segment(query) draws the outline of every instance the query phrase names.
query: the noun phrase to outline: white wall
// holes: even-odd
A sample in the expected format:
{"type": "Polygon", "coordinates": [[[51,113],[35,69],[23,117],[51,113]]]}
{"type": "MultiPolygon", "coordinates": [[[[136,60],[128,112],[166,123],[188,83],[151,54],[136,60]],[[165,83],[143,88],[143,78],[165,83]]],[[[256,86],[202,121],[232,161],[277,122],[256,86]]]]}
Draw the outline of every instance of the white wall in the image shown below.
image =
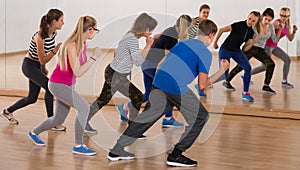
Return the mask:
{"type": "MultiPolygon", "coordinates": [[[[279,9],[283,6],[290,6],[292,14],[291,20],[293,24],[297,22],[299,26],[299,20],[296,16],[300,17],[297,13],[299,13],[299,2],[296,0],[260,0],[244,1],[228,0],[224,1],[214,0],[208,0],[204,1],[200,0],[151,0],[153,1],[137,0],[107,1],[95,0],[74,0],[70,1],[64,0],[28,0],[24,1],[14,0],[0,0],[1,7],[1,21],[3,21],[3,7],[6,7],[6,22],[5,27],[0,26],[0,36],[6,28],[6,42],[1,37],[0,48],[0,53],[7,52],[11,52],[25,50],[28,48],[29,41],[32,35],[38,28],[39,21],[42,15],[46,13],[49,8],[56,7],[63,10],[65,14],[65,24],[63,28],[59,33],[58,37],[58,41],[63,41],[73,29],[79,16],[84,15],[92,15],[98,20],[102,33],[89,45],[93,46],[97,45],[104,48],[114,48],[118,41],[129,28],[134,18],[140,13],[145,11],[156,17],[159,22],[159,26],[156,30],[158,33],[168,26],[173,24],[176,18],[181,14],[189,14],[194,17],[198,15],[198,9],[201,4],[206,3],[211,6],[211,13],[210,18],[214,20],[220,28],[236,21],[246,19],[247,14],[252,10],[257,10],[262,11],[267,7],[272,7],[275,11],[276,19],[279,15],[279,9]],[[7,46],[3,50],[3,42],[7,46]],[[2,4],[6,1],[6,5],[2,4]]],[[[285,38],[280,42],[280,46],[287,50],[290,55],[295,56],[297,53],[297,41],[288,43],[285,38]]],[[[223,35],[220,40],[220,44],[227,36],[223,35]]]]}

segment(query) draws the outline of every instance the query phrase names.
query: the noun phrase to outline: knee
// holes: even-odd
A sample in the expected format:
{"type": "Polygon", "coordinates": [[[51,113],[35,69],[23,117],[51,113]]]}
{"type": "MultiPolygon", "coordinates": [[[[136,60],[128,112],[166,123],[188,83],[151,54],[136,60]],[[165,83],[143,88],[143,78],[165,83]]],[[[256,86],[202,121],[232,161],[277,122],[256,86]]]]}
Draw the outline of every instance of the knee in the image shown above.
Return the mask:
{"type": "Polygon", "coordinates": [[[271,62],[266,64],[266,67],[269,68],[273,69],[275,66],[275,64],[272,60],[271,62]]]}
{"type": "Polygon", "coordinates": [[[246,74],[247,73],[251,73],[252,69],[251,65],[249,65],[251,64],[247,65],[243,68],[246,74]]]}
{"type": "Polygon", "coordinates": [[[287,57],[285,61],[286,64],[290,65],[291,61],[290,57],[287,57]]]}
{"type": "Polygon", "coordinates": [[[26,100],[28,104],[33,104],[37,102],[37,98],[28,98],[28,97],[24,100],[26,100]]]}

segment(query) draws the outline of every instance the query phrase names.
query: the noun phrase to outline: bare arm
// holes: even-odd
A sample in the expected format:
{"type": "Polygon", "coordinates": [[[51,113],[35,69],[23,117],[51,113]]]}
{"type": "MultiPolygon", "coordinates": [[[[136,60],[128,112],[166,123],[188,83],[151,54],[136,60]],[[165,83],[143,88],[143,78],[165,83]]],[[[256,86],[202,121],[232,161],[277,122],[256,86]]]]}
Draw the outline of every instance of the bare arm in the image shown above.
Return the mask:
{"type": "Polygon", "coordinates": [[[141,53],[144,59],[145,58],[146,58],[149,51],[154,41],[154,39],[152,37],[148,36],[147,38],[146,36],[146,44],[144,48],[141,53]]]}
{"type": "Polygon", "coordinates": [[[293,29],[291,33],[290,29],[287,29],[287,38],[290,40],[288,41],[292,41],[295,37],[298,27],[295,25],[293,25],[293,29]]]}
{"type": "Polygon", "coordinates": [[[49,52],[46,56],[45,54],[44,45],[44,41],[38,33],[34,38],[37,46],[37,53],[39,60],[39,61],[41,65],[44,65],[50,61],[55,55],[59,49],[61,45],[61,43],[58,43],[56,47],[51,51],[53,52],[49,52]]]}
{"type": "Polygon", "coordinates": [[[218,44],[217,43],[219,39],[223,33],[224,32],[228,32],[232,31],[232,29],[231,25],[227,25],[229,26],[226,26],[222,28],[220,28],[215,38],[214,45],[213,46],[216,50],[218,48],[218,44]]]}
{"type": "Polygon", "coordinates": [[[75,76],[79,78],[80,77],[85,74],[94,63],[95,61],[101,54],[102,53],[100,48],[98,47],[95,48],[92,56],[87,62],[82,65],[80,65],[78,54],[76,54],[76,44],[74,43],[72,43],[68,45],[67,50],[67,54],[69,62],[75,76]]]}
{"type": "Polygon", "coordinates": [[[223,75],[225,71],[229,69],[230,64],[229,63],[226,59],[222,59],[220,62],[220,68],[217,72],[212,75],[213,76],[208,77],[208,74],[201,72],[199,72],[198,77],[198,84],[200,90],[204,89],[208,86],[214,83],[219,77],[223,75]]]}

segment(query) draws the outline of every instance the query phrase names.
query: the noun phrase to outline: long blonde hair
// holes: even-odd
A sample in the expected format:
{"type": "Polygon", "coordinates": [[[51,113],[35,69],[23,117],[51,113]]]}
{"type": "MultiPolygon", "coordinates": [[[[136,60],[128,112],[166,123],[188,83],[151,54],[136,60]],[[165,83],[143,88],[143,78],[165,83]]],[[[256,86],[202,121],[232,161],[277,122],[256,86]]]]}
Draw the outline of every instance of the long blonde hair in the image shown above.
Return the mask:
{"type": "Polygon", "coordinates": [[[76,44],[76,53],[79,58],[79,54],[83,49],[83,38],[82,36],[84,32],[85,32],[92,27],[93,29],[97,24],[97,23],[95,19],[93,17],[89,16],[82,16],[84,17],[80,17],[75,28],[71,34],[65,41],[59,51],[58,55],[60,67],[61,70],[67,70],[67,65],[68,61],[67,54],[67,47],[70,43],[75,42],[76,44]]]}
{"type": "Polygon", "coordinates": [[[189,38],[188,31],[189,28],[191,24],[192,19],[191,18],[189,15],[182,15],[177,19],[176,24],[176,25],[178,29],[178,35],[179,41],[181,41],[189,38]]]}

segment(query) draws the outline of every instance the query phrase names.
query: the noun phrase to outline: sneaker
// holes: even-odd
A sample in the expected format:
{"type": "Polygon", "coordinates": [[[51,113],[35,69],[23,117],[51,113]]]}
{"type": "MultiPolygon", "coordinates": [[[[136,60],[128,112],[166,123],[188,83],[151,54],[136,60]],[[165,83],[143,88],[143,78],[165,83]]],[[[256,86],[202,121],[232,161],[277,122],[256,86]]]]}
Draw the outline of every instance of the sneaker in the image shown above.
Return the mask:
{"type": "Polygon", "coordinates": [[[78,154],[91,156],[96,155],[96,152],[88,148],[86,145],[83,144],[78,147],[74,146],[73,149],[73,151],[71,151],[75,154],[78,154]]]}
{"type": "Polygon", "coordinates": [[[169,154],[167,160],[167,165],[172,166],[177,166],[192,167],[197,166],[197,161],[192,160],[183,155],[174,156],[171,154],[169,154]]]}
{"type": "Polygon", "coordinates": [[[125,160],[131,160],[135,158],[135,155],[124,150],[121,151],[117,152],[119,153],[113,153],[113,151],[110,151],[107,157],[110,161],[114,161],[125,160]]]}
{"type": "MultiPolygon", "coordinates": [[[[251,78],[250,80],[250,84],[254,84],[254,82],[251,78]]],[[[242,80],[244,77],[242,74],[241,76],[242,80]]]]}
{"type": "Polygon", "coordinates": [[[50,129],[53,131],[65,131],[66,129],[66,127],[62,125],[58,125],[50,129]]]}
{"type": "Polygon", "coordinates": [[[231,82],[224,81],[222,84],[223,86],[227,88],[227,90],[233,90],[234,92],[235,88],[229,83],[231,82]]]}
{"type": "Polygon", "coordinates": [[[7,113],[5,110],[5,108],[1,113],[1,117],[2,117],[8,120],[10,124],[18,124],[19,123],[18,120],[15,119],[13,115],[13,113],[7,113]]]}
{"type": "Polygon", "coordinates": [[[39,135],[33,134],[31,130],[28,134],[28,136],[32,139],[35,144],[36,145],[41,146],[45,146],[45,143],[40,139],[39,135]]]}
{"type": "Polygon", "coordinates": [[[245,100],[252,102],[254,101],[254,99],[250,94],[249,92],[245,92],[243,93],[242,94],[242,99],[245,100]]]}
{"type": "Polygon", "coordinates": [[[264,85],[262,89],[264,92],[271,93],[272,94],[276,94],[276,92],[271,88],[269,87],[271,86],[265,85],[264,85]]]}
{"type": "Polygon", "coordinates": [[[178,121],[174,118],[173,117],[169,120],[168,120],[164,118],[162,122],[162,127],[167,127],[165,128],[172,127],[180,127],[184,126],[184,123],[178,121]]]}
{"type": "Polygon", "coordinates": [[[285,87],[292,88],[294,88],[294,85],[289,83],[286,81],[285,82],[281,82],[281,85],[285,87]]]}
{"type": "Polygon", "coordinates": [[[199,96],[205,97],[208,95],[205,94],[204,89],[202,90],[200,90],[198,84],[195,84],[195,87],[197,91],[199,96]]]}
{"type": "Polygon", "coordinates": [[[128,110],[124,110],[124,108],[123,110],[124,104],[121,104],[117,106],[117,108],[120,114],[120,119],[123,121],[128,121],[128,110]]]}
{"type": "Polygon", "coordinates": [[[141,136],[136,139],[145,140],[148,138],[144,135],[141,135],[141,136]]]}
{"type": "Polygon", "coordinates": [[[97,130],[92,128],[88,122],[86,124],[85,131],[84,129],[85,133],[96,134],[97,134],[97,130]]]}

